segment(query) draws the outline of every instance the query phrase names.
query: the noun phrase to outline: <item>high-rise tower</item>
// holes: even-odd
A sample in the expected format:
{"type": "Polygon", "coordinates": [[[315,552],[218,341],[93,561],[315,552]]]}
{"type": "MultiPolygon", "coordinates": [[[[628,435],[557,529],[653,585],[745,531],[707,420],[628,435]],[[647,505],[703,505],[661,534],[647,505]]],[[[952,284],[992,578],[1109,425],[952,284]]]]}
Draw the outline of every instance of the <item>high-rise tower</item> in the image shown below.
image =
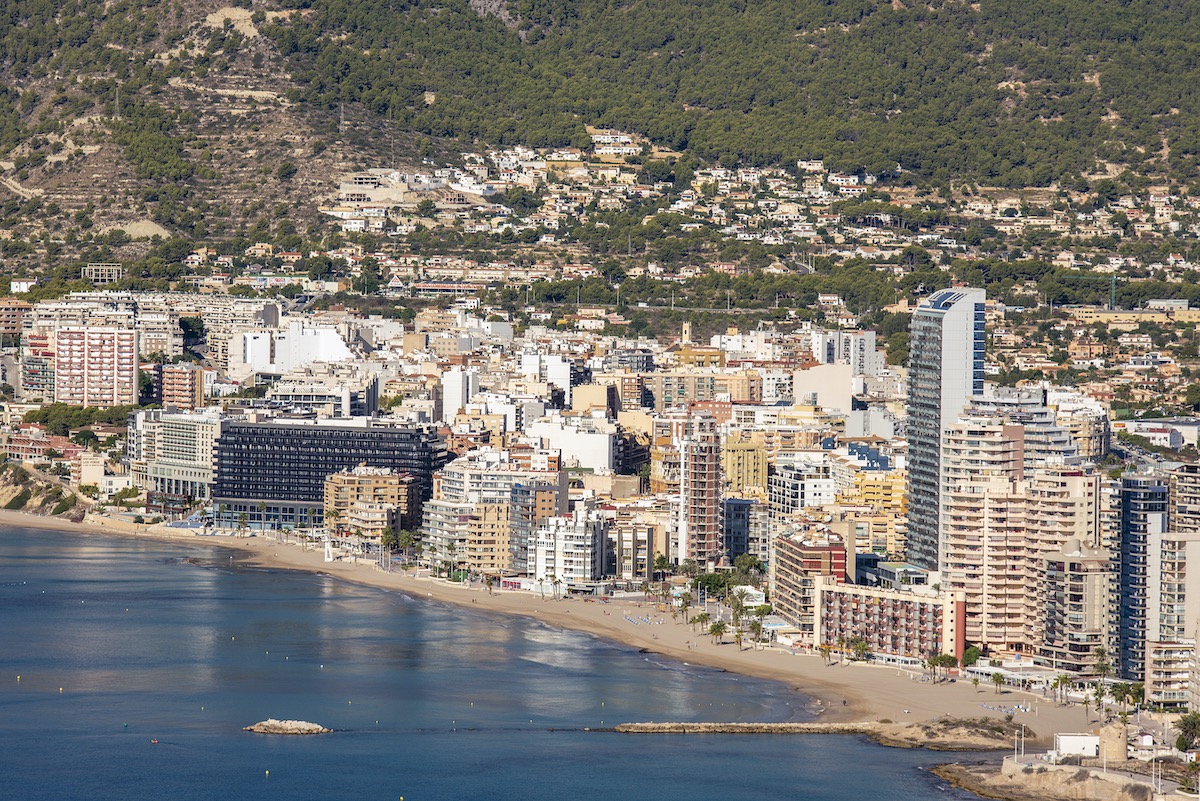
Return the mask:
{"type": "Polygon", "coordinates": [[[721,555],[723,551],[721,533],[721,494],[720,490],[721,460],[720,440],[715,419],[702,413],[694,418],[692,434],[682,440],[680,448],[680,492],[679,559],[693,559],[702,564],[721,555]]]}
{"type": "Polygon", "coordinates": [[[1167,528],[1169,501],[1168,481],[1158,476],[1134,475],[1122,478],[1119,545],[1120,550],[1117,665],[1119,676],[1137,680],[1143,679],[1146,641],[1158,638],[1157,632],[1149,632],[1149,597],[1153,563],[1161,557],[1155,552],[1156,543],[1167,528]]]}
{"type": "Polygon", "coordinates": [[[940,540],[940,510],[941,436],[944,428],[957,420],[969,399],[983,392],[985,337],[985,292],[981,289],[950,288],[936,292],[914,312],[911,327],[907,409],[908,453],[908,561],[925,568],[937,571],[943,550],[940,540]]]}

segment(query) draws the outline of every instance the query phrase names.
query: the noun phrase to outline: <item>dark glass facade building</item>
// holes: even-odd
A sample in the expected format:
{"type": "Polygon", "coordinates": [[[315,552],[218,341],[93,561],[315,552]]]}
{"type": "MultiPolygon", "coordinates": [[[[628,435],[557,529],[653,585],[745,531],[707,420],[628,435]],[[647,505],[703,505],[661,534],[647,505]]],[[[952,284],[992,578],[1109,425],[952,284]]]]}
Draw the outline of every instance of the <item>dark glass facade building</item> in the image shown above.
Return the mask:
{"type": "Polygon", "coordinates": [[[419,479],[421,500],[431,498],[433,474],[448,461],[444,442],[432,428],[392,426],[371,420],[363,424],[324,424],[285,422],[242,422],[229,424],[216,443],[215,480],[212,495],[217,526],[236,527],[242,514],[251,529],[278,528],[304,528],[323,524],[324,481],[329,475],[363,464],[411,473],[419,479]]]}
{"type": "Polygon", "coordinates": [[[1148,582],[1150,578],[1150,557],[1159,558],[1159,554],[1150,554],[1150,540],[1152,532],[1165,530],[1169,504],[1169,489],[1167,481],[1162,477],[1134,475],[1122,477],[1120,500],[1118,630],[1117,672],[1121,677],[1137,681],[1143,680],[1148,629],[1148,582]]]}

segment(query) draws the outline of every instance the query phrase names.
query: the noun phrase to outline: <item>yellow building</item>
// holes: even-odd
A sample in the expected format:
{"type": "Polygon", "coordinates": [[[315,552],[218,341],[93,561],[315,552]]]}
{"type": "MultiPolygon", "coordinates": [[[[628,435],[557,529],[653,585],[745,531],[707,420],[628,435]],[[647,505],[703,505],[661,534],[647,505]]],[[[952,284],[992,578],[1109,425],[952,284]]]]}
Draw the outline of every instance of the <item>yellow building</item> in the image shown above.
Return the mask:
{"type": "Polygon", "coordinates": [[[507,571],[510,567],[510,539],[512,506],[508,504],[478,503],[474,507],[466,532],[466,553],[459,556],[459,562],[471,571],[494,575],[507,571]]]}
{"type": "Polygon", "coordinates": [[[726,492],[743,497],[766,497],[767,480],[769,473],[769,461],[767,452],[761,440],[748,439],[737,441],[727,438],[722,445],[721,456],[726,492]]]}
{"type": "Polygon", "coordinates": [[[324,499],[325,519],[330,525],[340,525],[373,537],[381,536],[384,529],[391,527],[396,531],[416,528],[420,517],[420,487],[416,476],[384,468],[361,466],[328,476],[324,485],[324,499]]]}
{"type": "Polygon", "coordinates": [[[837,502],[841,504],[866,506],[876,513],[885,513],[903,517],[907,514],[906,470],[885,471],[879,470],[858,470],[853,475],[851,488],[837,494],[837,502]]]}

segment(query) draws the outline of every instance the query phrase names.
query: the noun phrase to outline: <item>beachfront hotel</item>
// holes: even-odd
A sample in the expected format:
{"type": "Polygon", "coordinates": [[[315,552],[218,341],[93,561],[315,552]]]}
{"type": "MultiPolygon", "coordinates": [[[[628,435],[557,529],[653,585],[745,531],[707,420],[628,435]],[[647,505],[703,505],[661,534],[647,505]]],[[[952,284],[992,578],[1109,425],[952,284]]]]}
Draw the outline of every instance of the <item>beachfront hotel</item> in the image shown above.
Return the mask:
{"type": "Polygon", "coordinates": [[[320,526],[324,520],[325,481],[329,475],[364,464],[412,474],[416,478],[422,499],[431,496],[434,472],[446,462],[445,444],[430,427],[397,425],[369,418],[304,421],[239,421],[228,424],[217,442],[214,455],[216,474],[212,495],[218,527],[235,528],[244,514],[247,526],[257,529],[320,526]]]}

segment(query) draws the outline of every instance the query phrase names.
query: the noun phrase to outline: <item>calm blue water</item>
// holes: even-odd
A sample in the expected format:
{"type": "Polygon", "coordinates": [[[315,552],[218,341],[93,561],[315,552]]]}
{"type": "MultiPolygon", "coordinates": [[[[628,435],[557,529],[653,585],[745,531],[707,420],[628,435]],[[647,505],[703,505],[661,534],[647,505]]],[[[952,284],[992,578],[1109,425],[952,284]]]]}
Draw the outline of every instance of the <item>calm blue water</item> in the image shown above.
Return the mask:
{"type": "Polygon", "coordinates": [[[858,799],[884,792],[889,801],[963,797],[918,768],[946,757],[877,747],[853,737],[631,736],[580,730],[634,720],[806,720],[803,699],[779,684],[683,665],[599,639],[303,574],[241,567],[221,548],[140,542],[66,533],[0,528],[0,799],[406,799],[410,801],[496,797],[510,799],[858,799]],[[339,730],[323,737],[285,738],[246,734],[241,727],[268,717],[308,719],[339,730]]]}

